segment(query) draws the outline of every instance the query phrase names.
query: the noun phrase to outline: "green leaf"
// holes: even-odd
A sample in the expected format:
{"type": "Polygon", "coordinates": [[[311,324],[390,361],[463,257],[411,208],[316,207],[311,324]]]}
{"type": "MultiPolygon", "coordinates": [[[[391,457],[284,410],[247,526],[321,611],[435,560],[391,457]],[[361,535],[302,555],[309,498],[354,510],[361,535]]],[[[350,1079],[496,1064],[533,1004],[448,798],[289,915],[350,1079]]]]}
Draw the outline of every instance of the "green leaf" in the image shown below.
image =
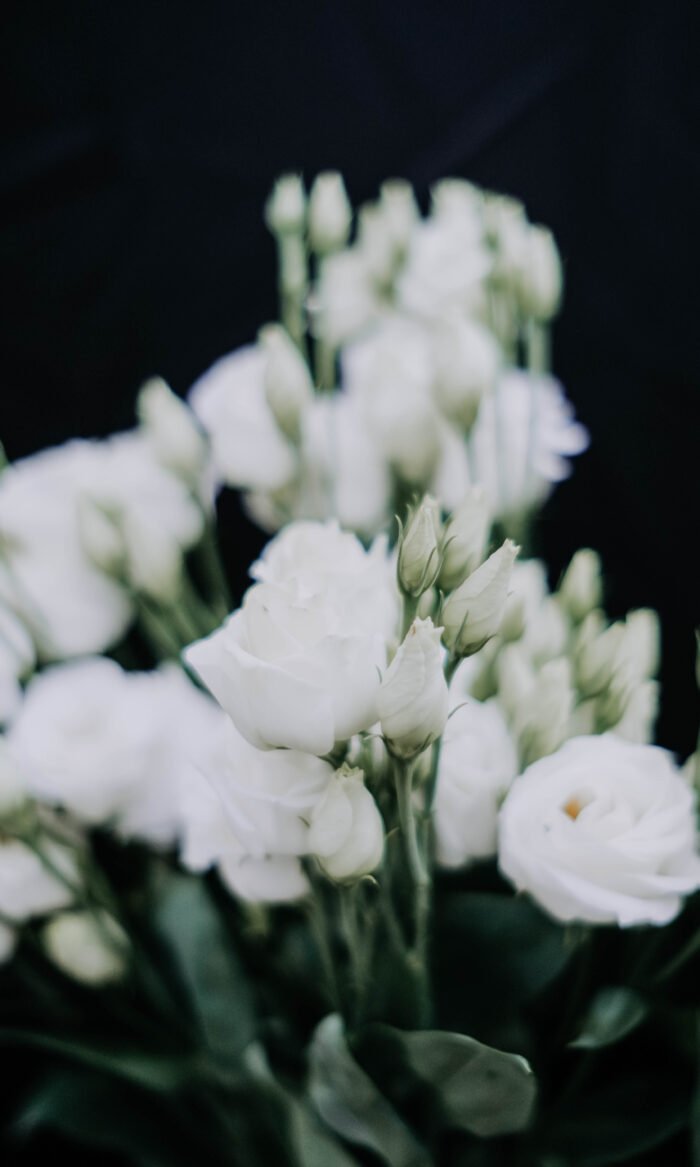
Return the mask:
{"type": "Polygon", "coordinates": [[[57,1131],[83,1145],[127,1154],[130,1160],[144,1167],[186,1167],[208,1150],[183,1128],[178,1113],[137,1089],[92,1073],[63,1069],[46,1077],[38,1086],[14,1124],[14,1134],[19,1138],[25,1139],[44,1129],[57,1131]]]}
{"type": "Polygon", "coordinates": [[[633,990],[623,987],[612,987],[601,990],[596,995],[585,1018],[580,1035],[570,1043],[571,1048],[592,1049],[601,1048],[618,1042],[634,1030],[644,1020],[648,1013],[648,1007],[644,1000],[633,990]]]}
{"type": "Polygon", "coordinates": [[[255,1036],[255,1022],[250,988],[231,940],[201,878],[176,874],[169,877],[157,908],[156,924],[178,964],[182,979],[190,995],[194,1012],[199,1022],[206,1047],[213,1059],[229,1070],[233,1068],[255,1036]]]}
{"type": "Polygon", "coordinates": [[[536,1080],[526,1060],[518,1055],[505,1053],[485,1045],[467,1036],[439,1031],[402,1032],[394,1029],[393,1036],[400,1044],[407,1062],[415,1075],[430,1086],[437,1096],[446,1125],[464,1130],[484,1138],[514,1133],[527,1127],[531,1119],[536,1095],[536,1080]]]}
{"type": "Polygon", "coordinates": [[[201,1064],[194,1058],[150,1054],[138,1049],[114,1046],[104,1042],[93,1042],[80,1038],[70,1040],[28,1030],[0,1029],[0,1044],[40,1048],[73,1062],[130,1082],[155,1092],[167,1093],[188,1084],[201,1069],[201,1064]]]}
{"type": "Polygon", "coordinates": [[[337,1134],[349,1141],[371,1149],[392,1167],[426,1167],[430,1161],[427,1154],[369,1077],[353,1058],[347,1047],[342,1019],[338,1014],[331,1014],[321,1022],[314,1033],[309,1052],[309,1092],[314,1105],[324,1122],[337,1134]]]}

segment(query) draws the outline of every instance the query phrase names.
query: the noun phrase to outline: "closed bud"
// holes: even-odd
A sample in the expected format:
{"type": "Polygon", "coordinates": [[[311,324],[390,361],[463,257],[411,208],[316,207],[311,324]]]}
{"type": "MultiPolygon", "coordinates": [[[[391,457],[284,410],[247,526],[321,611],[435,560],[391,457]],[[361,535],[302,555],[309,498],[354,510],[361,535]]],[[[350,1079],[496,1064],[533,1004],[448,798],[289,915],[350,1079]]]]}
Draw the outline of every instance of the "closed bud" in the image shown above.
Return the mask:
{"type": "Polygon", "coordinates": [[[570,663],[565,657],[547,662],[537,673],[536,680],[523,716],[516,720],[522,765],[526,767],[538,759],[556,751],[569,736],[571,719],[574,703],[570,663]]]}
{"type": "Polygon", "coordinates": [[[307,364],[288,333],[281,325],[271,324],[260,330],[259,339],[267,358],[265,368],[265,390],[267,402],[282,432],[293,441],[297,441],[300,433],[302,415],[313,398],[313,385],[307,364]]]}
{"type": "Polygon", "coordinates": [[[80,541],[84,553],[95,566],[107,574],[120,578],[125,570],[126,552],[119,514],[111,512],[87,495],[79,495],[77,502],[77,519],[80,541]]]}
{"type": "Polygon", "coordinates": [[[384,182],[380,189],[380,205],[396,248],[400,253],[405,251],[415,225],[419,218],[419,211],[412,186],[409,182],[399,179],[392,179],[384,182]]]}
{"type": "Polygon", "coordinates": [[[338,172],[328,171],[318,175],[312,186],[309,199],[309,238],[313,250],[322,255],[339,250],[346,244],[350,231],[352,219],[352,211],[342,177],[338,172]]]}
{"type": "Polygon", "coordinates": [[[521,724],[530,706],[532,696],[536,683],[536,675],[526,652],[520,644],[508,644],[499,652],[495,664],[495,670],[498,682],[498,700],[512,723],[521,724]]]}
{"type": "Polygon", "coordinates": [[[558,589],[560,601],[571,618],[578,624],[591,611],[600,605],[602,598],[602,582],[600,558],[593,549],[581,549],[574,554],[563,576],[558,589]]]}
{"type": "Polygon", "coordinates": [[[96,912],[78,911],[63,912],[53,917],[43,929],[42,939],[47,955],[62,971],[79,982],[93,986],[104,985],[120,979],[124,976],[127,964],[128,939],[124,931],[115,919],[102,910],[96,912]]]}
{"type": "Polygon", "coordinates": [[[397,254],[396,247],[386,215],[380,205],[372,203],[362,207],[358,213],[357,246],[376,284],[381,288],[389,285],[395,268],[397,254]]]}
{"type": "Polygon", "coordinates": [[[512,540],[506,540],[461,586],[448,597],[443,606],[441,618],[444,625],[444,640],[452,652],[459,657],[471,655],[476,652],[498,632],[505,606],[514,562],[519,549],[512,540]]]}
{"type": "Polygon", "coordinates": [[[276,235],[302,232],[305,224],[306,206],[306,197],[301,176],[294,174],[287,174],[277,180],[265,207],[265,220],[270,231],[276,235]]]}
{"type": "Polygon", "coordinates": [[[473,487],[453,513],[445,528],[442,544],[442,560],[437,584],[443,592],[451,591],[460,585],[481,563],[485,554],[490,527],[490,513],[485,493],[481,487],[473,487]]]}
{"type": "Polygon", "coordinates": [[[343,881],[356,879],[376,869],[382,861],[384,842],[384,825],[374,798],[364,785],[364,771],[343,765],[333,776],[311,815],[308,842],[311,853],[315,854],[326,873],[334,880],[343,881]]]}
{"type": "Polygon", "coordinates": [[[139,393],[137,404],[137,414],[149,440],[157,460],[161,465],[190,482],[196,481],[204,465],[207,454],[207,443],[190,408],[174,393],[162,378],[156,377],[146,382],[139,393]]]}
{"type": "Polygon", "coordinates": [[[383,735],[392,754],[405,760],[412,759],[440,736],[445,728],[448,712],[448,690],[444,675],[440,639],[441,629],[435,627],[431,619],[417,619],[413,623],[383,678],[379,694],[378,710],[383,735]]]}
{"type": "Polygon", "coordinates": [[[656,676],[660,661],[660,624],[657,612],[653,609],[644,608],[634,610],[627,615],[624,624],[625,633],[621,655],[621,667],[626,677],[632,685],[639,681],[656,676]]]}
{"type": "Polygon", "coordinates": [[[521,305],[524,313],[542,321],[547,321],[555,315],[560,305],[563,283],[561,261],[555,241],[550,231],[542,226],[529,226],[523,240],[519,289],[521,305]]]}
{"type": "Polygon", "coordinates": [[[582,627],[582,633],[579,638],[575,658],[576,676],[577,686],[584,697],[600,695],[611,685],[618,671],[625,634],[624,625],[620,622],[614,623],[603,631],[596,632],[597,621],[592,620],[598,613],[589,613],[582,627]]]}
{"type": "Polygon", "coordinates": [[[411,514],[400,539],[398,558],[398,582],[403,593],[418,598],[435,583],[440,569],[440,545],[442,528],[439,505],[435,499],[427,494],[420,504],[411,514]]]}

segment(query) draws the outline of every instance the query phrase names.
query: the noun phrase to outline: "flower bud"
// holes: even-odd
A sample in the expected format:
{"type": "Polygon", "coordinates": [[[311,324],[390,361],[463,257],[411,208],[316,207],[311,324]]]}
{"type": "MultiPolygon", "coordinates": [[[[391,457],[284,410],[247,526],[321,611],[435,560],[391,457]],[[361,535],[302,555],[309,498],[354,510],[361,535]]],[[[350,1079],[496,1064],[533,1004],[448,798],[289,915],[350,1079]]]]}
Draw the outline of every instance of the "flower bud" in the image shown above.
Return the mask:
{"type": "Polygon", "coordinates": [[[294,174],[286,174],[277,180],[265,207],[265,220],[270,231],[277,235],[302,232],[304,228],[306,207],[306,197],[301,176],[294,174]]]}
{"type": "Polygon", "coordinates": [[[357,237],[357,246],[376,284],[381,288],[390,285],[396,262],[396,247],[386,215],[381,205],[370,203],[362,207],[358,214],[357,237]]]}
{"type": "Polygon", "coordinates": [[[440,554],[441,524],[439,503],[427,494],[418,507],[413,511],[401,536],[398,557],[398,580],[401,590],[407,595],[418,597],[435,583],[440,567],[440,554]]]}
{"type": "Polygon", "coordinates": [[[332,777],[324,793],[312,812],[308,840],[310,852],[316,855],[322,867],[332,879],[340,881],[355,879],[374,870],[381,862],[384,844],[384,826],[374,798],[364,785],[364,772],[344,765],[332,777]]]}
{"type": "Polygon", "coordinates": [[[645,608],[634,610],[627,615],[624,624],[624,638],[621,653],[621,668],[631,684],[656,675],[660,661],[660,627],[658,614],[655,610],[645,608]]]}
{"type": "Polygon", "coordinates": [[[574,554],[559,584],[558,593],[562,604],[573,620],[578,624],[591,611],[600,605],[602,598],[602,583],[600,557],[593,549],[581,549],[574,554]]]}
{"type": "Polygon", "coordinates": [[[448,418],[466,432],[470,430],[475,420],[482,400],[492,389],[496,381],[501,361],[500,351],[491,334],[481,324],[461,316],[446,319],[437,329],[435,350],[436,362],[436,397],[441,408],[448,418]]]}
{"type": "Polygon", "coordinates": [[[152,523],[145,523],[137,512],[130,510],[124,517],[121,528],[126,549],[126,566],[125,573],[129,583],[135,590],[167,604],[173,603],[179,594],[182,580],[183,557],[181,548],[168,532],[152,523]]]}
{"type": "Polygon", "coordinates": [[[415,225],[419,218],[419,211],[411,184],[405,180],[397,179],[392,179],[384,182],[380,189],[380,205],[384,213],[387,224],[396,247],[399,252],[405,251],[415,225]]]}
{"type": "Polygon", "coordinates": [[[516,721],[522,766],[526,767],[538,759],[554,752],[560,747],[569,735],[571,717],[574,704],[570,662],[564,657],[548,662],[539,669],[528,703],[516,721]]]}
{"type": "Polygon", "coordinates": [[[498,682],[498,701],[513,724],[521,724],[526,717],[526,712],[529,708],[536,683],[536,675],[526,652],[520,644],[508,644],[499,652],[495,665],[498,682]]]}
{"type": "Polygon", "coordinates": [[[271,323],[260,330],[259,339],[267,358],[265,369],[265,390],[267,402],[282,432],[294,442],[299,438],[302,416],[313,397],[313,384],[308,367],[297,347],[283,326],[271,323]]]}
{"type": "Polygon", "coordinates": [[[309,199],[309,236],[312,249],[322,255],[339,250],[346,244],[349,236],[352,219],[352,211],[342,177],[338,172],[328,171],[318,175],[312,186],[309,199]]]}
{"type": "Polygon", "coordinates": [[[467,494],[458,508],[454,511],[445,528],[442,544],[442,559],[438,581],[439,587],[445,592],[452,591],[462,583],[483,561],[490,529],[490,513],[485,493],[481,487],[473,487],[467,494]]]}
{"type": "Polygon", "coordinates": [[[561,261],[555,241],[550,231],[542,226],[529,226],[523,240],[519,286],[521,305],[524,312],[538,320],[545,321],[551,319],[557,312],[560,304],[563,284],[561,261]]]}
{"type": "Polygon", "coordinates": [[[121,979],[126,971],[126,954],[129,942],[125,932],[112,916],[101,910],[95,913],[84,911],[67,911],[54,916],[43,929],[42,940],[48,956],[64,973],[85,984],[99,986],[121,979]]]}
{"type": "Polygon", "coordinates": [[[206,460],[207,444],[191,410],[170,388],[162,378],[156,377],[146,382],[140,390],[137,402],[137,415],[150,441],[157,460],[161,465],[189,481],[196,481],[206,460]]]}
{"type": "Polygon", "coordinates": [[[581,694],[585,697],[599,695],[607,689],[615,677],[618,669],[625,635],[625,628],[621,622],[617,622],[601,631],[597,612],[591,612],[583,623],[575,652],[576,681],[581,694]]]}
{"type": "Polygon", "coordinates": [[[83,551],[89,560],[98,568],[107,574],[118,577],[124,574],[126,552],[119,515],[111,512],[88,495],[79,495],[77,501],[77,521],[80,540],[83,551]]]}
{"type": "Polygon", "coordinates": [[[519,549],[511,540],[506,540],[461,586],[448,597],[443,606],[441,618],[444,625],[444,641],[456,656],[467,656],[479,651],[488,640],[498,632],[506,602],[514,561],[519,549]]]}
{"type": "Polygon", "coordinates": [[[435,627],[431,619],[423,620],[417,619],[413,623],[383,678],[379,694],[378,712],[384,737],[392,754],[406,760],[412,759],[440,736],[445,728],[448,712],[448,690],[444,675],[440,642],[441,629],[435,627]]]}

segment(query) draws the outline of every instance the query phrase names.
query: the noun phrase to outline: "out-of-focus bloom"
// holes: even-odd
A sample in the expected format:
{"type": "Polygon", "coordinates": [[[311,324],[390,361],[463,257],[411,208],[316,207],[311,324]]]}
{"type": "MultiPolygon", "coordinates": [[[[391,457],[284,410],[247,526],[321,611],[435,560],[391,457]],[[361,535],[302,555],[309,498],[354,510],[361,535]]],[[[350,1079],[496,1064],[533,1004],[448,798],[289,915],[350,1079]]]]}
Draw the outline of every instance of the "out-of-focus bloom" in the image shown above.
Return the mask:
{"type": "Polygon", "coordinates": [[[381,862],[384,844],[384,829],[382,819],[373,797],[364,784],[364,775],[361,770],[345,767],[336,772],[312,813],[309,835],[309,846],[328,875],[339,881],[355,879],[376,869],[381,862]]]}
{"type": "Polygon", "coordinates": [[[380,310],[380,304],[371,269],[357,250],[346,250],[328,256],[323,262],[315,295],[311,306],[314,331],[333,347],[337,347],[356,336],[371,323],[380,310]]]}
{"type": "Polygon", "coordinates": [[[558,588],[558,593],[561,603],[574,621],[578,623],[592,610],[598,608],[602,600],[602,579],[600,558],[593,549],[580,549],[573,556],[563,576],[558,588]]]}
{"type": "Polygon", "coordinates": [[[497,821],[499,806],[517,772],[516,750],[503,715],[496,702],[480,703],[471,699],[453,711],[447,724],[442,745],[435,801],[435,830],[438,863],[447,867],[458,867],[470,861],[495,855],[497,847],[497,821]]]}
{"type": "Polygon", "coordinates": [[[309,198],[308,214],[309,239],[313,249],[322,255],[341,249],[348,239],[352,222],[352,211],[342,177],[338,172],[329,171],[318,174],[312,185],[309,198]]]}
{"type": "Polygon", "coordinates": [[[490,526],[490,515],[482,488],[476,487],[467,492],[459,507],[454,511],[445,527],[442,542],[442,557],[438,582],[441,589],[447,593],[459,586],[482,562],[485,554],[490,526]]]}
{"type": "Polygon", "coordinates": [[[146,382],[139,392],[137,403],[137,411],[140,422],[153,449],[156,460],[166,468],[193,484],[197,482],[205,463],[207,455],[206,441],[190,409],[169,387],[161,377],[155,377],[146,382]]]}
{"type": "Polygon", "coordinates": [[[272,233],[282,235],[288,233],[301,232],[304,228],[306,209],[306,197],[301,176],[294,174],[285,174],[277,180],[265,207],[265,220],[272,233]]]}
{"type": "Polygon", "coordinates": [[[557,246],[551,233],[547,228],[530,224],[523,235],[517,279],[517,289],[521,306],[524,313],[545,322],[557,313],[561,299],[563,282],[561,262],[557,246]]]}
{"type": "Polygon", "coordinates": [[[47,840],[42,841],[42,849],[46,862],[34,850],[20,840],[6,839],[0,842],[0,915],[6,920],[19,923],[33,916],[49,913],[69,905],[74,897],[69,885],[77,886],[78,881],[77,867],[73,853],[66,848],[47,840]]]}
{"type": "Polygon", "coordinates": [[[3,602],[0,597],[0,724],[6,723],[16,711],[22,698],[19,682],[30,670],[34,663],[34,649],[30,635],[22,622],[3,602]]]}
{"type": "Polygon", "coordinates": [[[95,987],[104,985],[122,978],[127,968],[128,937],[116,920],[104,911],[92,912],[75,910],[59,913],[46,923],[42,931],[42,940],[47,954],[57,967],[69,976],[82,983],[95,987]]]}
{"type": "Polygon", "coordinates": [[[503,872],[519,890],[528,891],[556,920],[613,923],[626,927],[646,923],[664,925],[674,918],[681,908],[682,898],[700,886],[700,860],[697,854],[693,790],[676,769],[669,755],[656,747],[630,744],[612,735],[573,738],[556,753],[533,764],[512,787],[501,809],[499,835],[499,863],[503,872]]]}
{"type": "Polygon", "coordinates": [[[313,400],[313,385],[308,367],[290,336],[281,325],[271,324],[260,330],[259,340],[266,357],[264,387],[268,404],[281,431],[294,442],[298,441],[303,414],[313,400]]]}
{"type": "Polygon", "coordinates": [[[435,628],[431,619],[423,620],[417,619],[413,623],[383,678],[379,696],[378,709],[382,732],[393,754],[404,759],[412,758],[443,734],[448,714],[448,690],[444,675],[440,639],[441,629],[435,628]]]}
{"type": "Polygon", "coordinates": [[[483,398],[491,392],[496,382],[502,358],[496,341],[484,326],[463,316],[453,316],[435,324],[436,398],[445,415],[465,432],[472,428],[483,398]]]}

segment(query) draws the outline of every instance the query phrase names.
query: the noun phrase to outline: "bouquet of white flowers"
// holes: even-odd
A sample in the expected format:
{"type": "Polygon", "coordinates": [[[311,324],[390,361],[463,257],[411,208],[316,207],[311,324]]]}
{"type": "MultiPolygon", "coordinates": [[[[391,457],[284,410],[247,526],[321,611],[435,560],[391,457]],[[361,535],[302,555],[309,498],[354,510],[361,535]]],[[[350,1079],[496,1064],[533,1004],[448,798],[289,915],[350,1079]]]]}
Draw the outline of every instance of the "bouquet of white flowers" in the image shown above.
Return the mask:
{"type": "Polygon", "coordinates": [[[279,251],[280,322],[263,326],[255,343],[217,361],[182,402],[157,378],[140,391],[137,429],[102,441],[74,441],[3,467],[0,477],[0,725],[0,1042],[41,1054],[12,1120],[18,1138],[46,1128],[144,1167],[209,1164],[289,1167],[621,1164],[690,1128],[697,1068],[689,971],[700,947],[697,902],[683,906],[700,885],[696,824],[697,755],[684,766],[652,743],[658,694],[659,620],[646,608],[611,623],[604,612],[602,566],[593,550],[579,550],[553,591],[543,562],[528,555],[533,517],[589,439],[549,368],[549,326],[561,299],[561,263],[550,232],[529,222],[521,205],[456,179],[439,182],[424,216],[408,183],[391,181],[355,217],[339,174],[321,174],[307,193],[296,175],[278,180],[265,211],[279,251]],[[215,497],[224,485],[243,491],[249,514],[273,536],[250,570],[251,585],[234,610],[217,544],[215,497]]]}

